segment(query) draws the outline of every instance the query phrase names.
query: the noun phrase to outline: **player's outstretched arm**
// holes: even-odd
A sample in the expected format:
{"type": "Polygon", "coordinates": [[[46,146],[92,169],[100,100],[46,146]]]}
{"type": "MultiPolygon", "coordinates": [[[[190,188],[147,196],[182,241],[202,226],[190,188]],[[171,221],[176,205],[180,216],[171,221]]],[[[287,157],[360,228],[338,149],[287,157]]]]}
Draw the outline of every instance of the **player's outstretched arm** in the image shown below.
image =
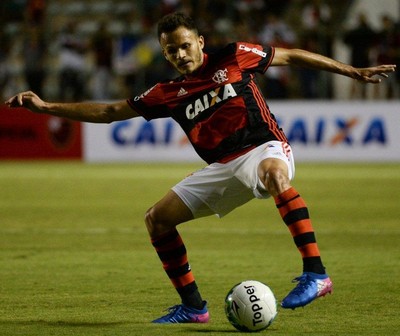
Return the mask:
{"type": "Polygon", "coordinates": [[[303,67],[314,68],[312,69],[327,71],[350,77],[351,78],[368,83],[380,83],[382,79],[376,76],[387,78],[389,73],[396,71],[396,65],[388,64],[365,68],[356,68],[352,66],[335,60],[325,56],[300,49],[294,49],[276,48],[274,58],[271,65],[295,65],[303,67]]]}
{"type": "Polygon", "coordinates": [[[139,116],[128,104],[126,101],[107,104],[103,103],[81,102],[83,103],[52,103],[44,101],[41,98],[31,91],[26,91],[17,94],[6,101],[5,104],[10,107],[24,107],[36,113],[43,113],[79,121],[98,123],[109,123],[115,121],[128,119],[139,116]]]}

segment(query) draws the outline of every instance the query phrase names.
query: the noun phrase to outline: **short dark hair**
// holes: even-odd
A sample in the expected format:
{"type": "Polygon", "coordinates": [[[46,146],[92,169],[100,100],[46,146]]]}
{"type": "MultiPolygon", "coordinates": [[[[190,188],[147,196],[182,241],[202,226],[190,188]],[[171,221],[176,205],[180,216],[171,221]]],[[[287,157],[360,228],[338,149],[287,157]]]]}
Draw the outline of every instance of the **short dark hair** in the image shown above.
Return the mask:
{"type": "Polygon", "coordinates": [[[161,36],[164,33],[170,33],[174,31],[178,28],[182,26],[190,30],[194,31],[197,35],[199,34],[198,29],[193,19],[189,16],[181,12],[173,12],[175,13],[168,14],[161,18],[158,24],[158,30],[157,28],[158,36],[159,41],[161,36]]]}

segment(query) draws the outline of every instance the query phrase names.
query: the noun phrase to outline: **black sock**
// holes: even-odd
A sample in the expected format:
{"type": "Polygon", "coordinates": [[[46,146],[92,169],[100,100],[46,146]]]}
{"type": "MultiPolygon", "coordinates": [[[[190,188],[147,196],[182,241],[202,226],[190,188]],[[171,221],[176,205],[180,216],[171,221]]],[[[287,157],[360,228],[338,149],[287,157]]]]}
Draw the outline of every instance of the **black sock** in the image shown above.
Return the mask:
{"type": "Polygon", "coordinates": [[[182,303],[186,305],[187,306],[192,307],[196,309],[203,309],[204,305],[204,302],[198,290],[198,288],[195,282],[193,282],[181,288],[178,288],[177,290],[182,300],[182,303]]]}
{"type": "Polygon", "coordinates": [[[325,274],[325,268],[323,265],[320,257],[308,257],[303,259],[303,272],[311,272],[319,274],[325,274]]]}

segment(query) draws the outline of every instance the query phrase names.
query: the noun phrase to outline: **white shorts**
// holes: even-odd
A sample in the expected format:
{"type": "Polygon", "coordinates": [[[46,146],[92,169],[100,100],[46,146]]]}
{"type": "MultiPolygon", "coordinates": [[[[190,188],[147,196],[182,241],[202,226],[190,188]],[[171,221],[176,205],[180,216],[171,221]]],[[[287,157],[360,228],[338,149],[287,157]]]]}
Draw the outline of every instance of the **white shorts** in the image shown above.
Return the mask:
{"type": "Polygon", "coordinates": [[[198,171],[190,175],[172,188],[172,189],[182,200],[192,212],[194,218],[198,218],[215,214],[221,217],[227,214],[236,208],[255,198],[266,198],[271,197],[260,180],[257,172],[260,162],[268,158],[274,158],[283,160],[287,164],[290,181],[294,178],[295,169],[293,156],[291,148],[287,143],[276,141],[270,141],[259,146],[245,154],[227,163],[213,163],[198,171]]]}

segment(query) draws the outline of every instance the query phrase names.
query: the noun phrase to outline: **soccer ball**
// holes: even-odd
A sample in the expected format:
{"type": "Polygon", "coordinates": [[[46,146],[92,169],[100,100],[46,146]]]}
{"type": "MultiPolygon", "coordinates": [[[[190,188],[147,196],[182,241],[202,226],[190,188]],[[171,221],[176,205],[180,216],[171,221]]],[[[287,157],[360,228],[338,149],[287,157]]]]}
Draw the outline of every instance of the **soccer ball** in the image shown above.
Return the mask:
{"type": "Polygon", "coordinates": [[[225,299],[225,313],[230,323],[237,329],[241,331],[258,331],[266,329],[274,320],[277,314],[277,304],[274,294],[268,286],[258,281],[251,280],[247,280],[236,285],[230,290],[225,299]]]}

